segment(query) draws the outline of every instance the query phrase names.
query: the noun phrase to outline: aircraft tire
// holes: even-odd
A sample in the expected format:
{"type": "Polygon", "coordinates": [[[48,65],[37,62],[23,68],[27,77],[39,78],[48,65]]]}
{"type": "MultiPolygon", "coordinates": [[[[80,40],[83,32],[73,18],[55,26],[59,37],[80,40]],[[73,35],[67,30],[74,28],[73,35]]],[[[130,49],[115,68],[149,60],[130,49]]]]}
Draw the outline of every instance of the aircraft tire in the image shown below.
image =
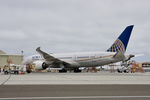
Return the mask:
{"type": "Polygon", "coordinates": [[[75,67],[74,72],[77,73],[81,72],[82,71],[78,69],[80,68],[76,68],[75,67]]]}
{"type": "Polygon", "coordinates": [[[27,73],[31,73],[31,71],[29,70],[27,70],[27,73]]]}
{"type": "Polygon", "coordinates": [[[66,73],[68,71],[65,69],[61,69],[63,70],[59,70],[59,73],[66,73]]]}

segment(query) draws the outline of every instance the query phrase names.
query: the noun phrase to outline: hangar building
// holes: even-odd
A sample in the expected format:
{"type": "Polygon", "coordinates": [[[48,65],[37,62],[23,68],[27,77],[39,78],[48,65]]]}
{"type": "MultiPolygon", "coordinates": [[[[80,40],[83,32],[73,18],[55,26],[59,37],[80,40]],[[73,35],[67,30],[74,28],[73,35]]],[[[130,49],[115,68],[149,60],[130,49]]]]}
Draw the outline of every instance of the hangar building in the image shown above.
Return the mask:
{"type": "Polygon", "coordinates": [[[150,67],[150,62],[143,62],[142,65],[142,67],[150,67]]]}
{"type": "Polygon", "coordinates": [[[15,54],[7,54],[1,50],[0,51],[0,67],[2,67],[6,65],[11,64],[21,65],[23,60],[23,55],[15,54]]]}

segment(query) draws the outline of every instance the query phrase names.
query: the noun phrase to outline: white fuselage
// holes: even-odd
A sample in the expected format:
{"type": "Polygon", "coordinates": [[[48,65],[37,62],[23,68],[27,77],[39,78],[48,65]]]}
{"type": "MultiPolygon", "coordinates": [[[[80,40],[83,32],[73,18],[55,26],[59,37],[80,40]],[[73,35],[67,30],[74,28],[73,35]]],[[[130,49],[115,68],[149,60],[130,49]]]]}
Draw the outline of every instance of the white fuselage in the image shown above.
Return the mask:
{"type": "MultiPolygon", "coordinates": [[[[117,62],[122,61],[123,58],[116,58],[112,57],[117,53],[113,52],[80,52],[78,53],[63,53],[55,54],[51,54],[52,56],[68,63],[71,64],[71,67],[90,67],[101,66],[106,65],[108,64],[117,62]]],[[[25,59],[24,59],[23,63],[25,64],[34,63],[36,61],[43,61],[44,63],[44,60],[42,56],[38,55],[32,55],[34,56],[30,56],[25,59]]]]}
{"type": "Polygon", "coordinates": [[[48,54],[40,49],[40,47],[39,46],[36,50],[40,55],[34,55],[26,58],[23,62],[25,64],[34,63],[37,68],[41,68],[45,69],[49,67],[49,68],[52,67],[57,68],[61,68],[63,69],[62,72],[65,72],[65,68],[71,68],[75,69],[74,71],[76,72],[76,68],[77,69],[80,67],[92,67],[101,66],[109,64],[114,63],[121,61],[123,61],[123,62],[128,60],[132,57],[134,57],[133,55],[127,56],[124,55],[125,52],[127,47],[128,43],[133,27],[133,25],[129,25],[131,26],[127,26],[125,29],[112,45],[110,48],[106,50],[108,52],[88,52],[70,53],[66,53],[60,54],[62,53],[56,54],[48,54]],[[40,56],[41,54],[43,56],[40,56]]]}

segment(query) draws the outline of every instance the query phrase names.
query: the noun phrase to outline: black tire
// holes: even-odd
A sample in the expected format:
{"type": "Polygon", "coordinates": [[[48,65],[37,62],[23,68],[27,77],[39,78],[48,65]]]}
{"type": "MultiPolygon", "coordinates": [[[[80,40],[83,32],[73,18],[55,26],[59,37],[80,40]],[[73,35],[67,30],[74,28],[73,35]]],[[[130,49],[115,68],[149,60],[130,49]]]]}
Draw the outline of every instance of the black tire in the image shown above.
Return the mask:
{"type": "Polygon", "coordinates": [[[27,70],[27,73],[31,73],[31,70],[27,70]]]}
{"type": "Polygon", "coordinates": [[[74,71],[76,73],[80,73],[82,71],[78,69],[80,68],[75,68],[74,71]]]}
{"type": "Polygon", "coordinates": [[[59,70],[59,73],[66,73],[68,71],[65,69],[61,69],[63,70],[59,70]]]}
{"type": "Polygon", "coordinates": [[[122,73],[122,71],[121,71],[118,69],[117,68],[118,73],[122,73]]]}
{"type": "Polygon", "coordinates": [[[6,71],[3,73],[7,75],[8,73],[8,71],[6,71]]]}

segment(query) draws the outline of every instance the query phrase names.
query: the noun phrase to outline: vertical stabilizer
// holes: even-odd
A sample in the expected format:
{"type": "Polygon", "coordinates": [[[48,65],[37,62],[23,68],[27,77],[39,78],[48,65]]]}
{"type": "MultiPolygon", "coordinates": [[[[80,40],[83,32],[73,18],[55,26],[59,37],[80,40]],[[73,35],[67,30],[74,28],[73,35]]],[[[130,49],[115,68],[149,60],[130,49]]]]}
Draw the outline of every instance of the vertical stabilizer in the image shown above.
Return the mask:
{"type": "Polygon", "coordinates": [[[133,25],[129,25],[131,26],[127,26],[126,28],[121,34],[118,38],[107,51],[108,52],[117,52],[121,51],[123,54],[125,52],[129,41],[130,37],[133,27],[133,25]]]}

